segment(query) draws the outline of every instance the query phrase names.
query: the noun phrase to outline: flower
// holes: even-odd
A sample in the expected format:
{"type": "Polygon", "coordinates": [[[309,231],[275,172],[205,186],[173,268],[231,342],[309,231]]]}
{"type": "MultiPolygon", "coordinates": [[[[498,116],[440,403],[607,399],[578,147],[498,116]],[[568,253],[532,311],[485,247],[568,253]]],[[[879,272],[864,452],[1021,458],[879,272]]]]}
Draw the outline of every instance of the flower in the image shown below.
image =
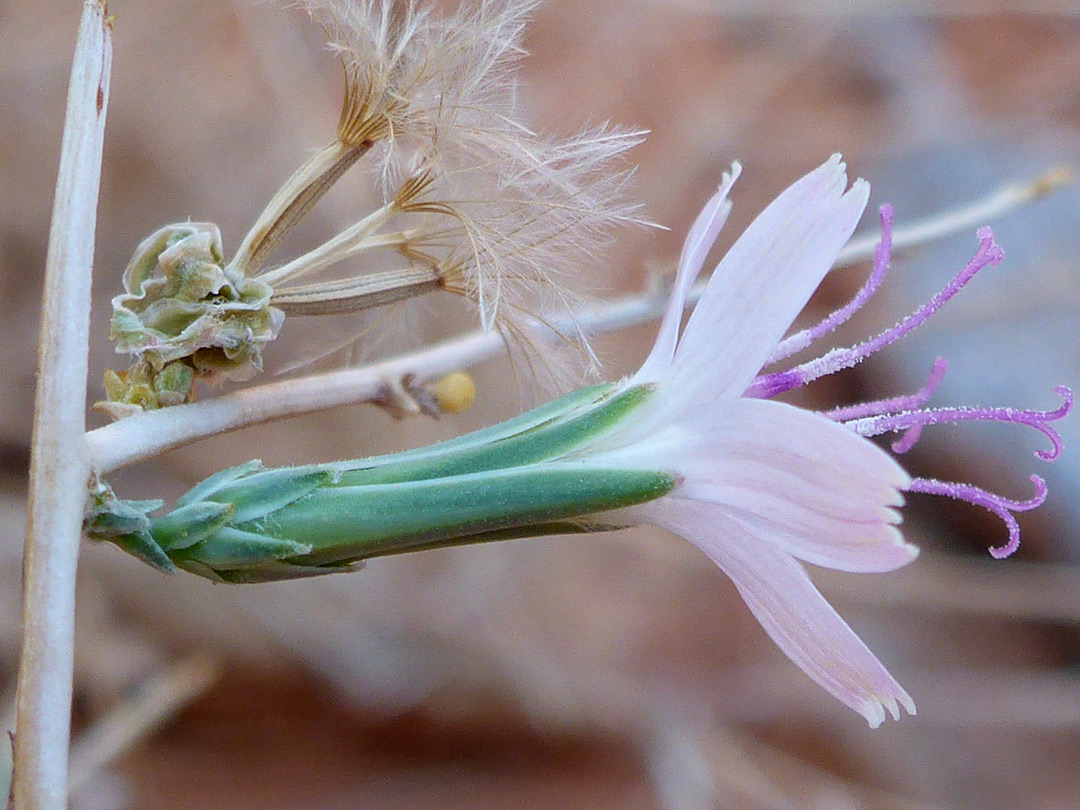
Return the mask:
{"type": "Polygon", "coordinates": [[[979,230],[980,248],[970,264],[940,294],[895,327],[851,348],[836,350],[787,371],[759,375],[762,367],[800,351],[850,317],[874,293],[889,263],[892,214],[887,205],[881,211],[883,231],[872,276],[852,301],[813,328],[780,340],[836,260],[864,212],[870,187],[859,179],[848,190],[844,165],[837,155],[784,191],[744,232],[715,269],[681,335],[679,329],[686,298],[729,211],[728,193],[741,171],[737,163],[696,220],[685,241],[671,297],[656,342],[644,365],[621,386],[655,385],[655,393],[627,421],[588,449],[588,465],[669,470],[679,481],[665,496],[604,517],[614,522],[651,523],[680,534],[708,555],[731,579],[752,612],[779,647],[816,682],[876,727],[888,712],[898,720],[900,706],[914,714],[914,701],[814,587],[799,561],[850,572],[888,572],[913,561],[918,551],[897,530],[904,491],[944,495],[987,507],[1007,524],[1010,540],[1004,548],[990,550],[997,558],[1014,552],[1020,535],[1012,512],[1034,508],[1046,498],[1045,484],[1035,475],[1036,496],[1024,502],[1007,499],[966,484],[911,478],[890,455],[866,438],[902,430],[906,434],[892,446],[897,454],[911,448],[925,425],[968,420],[1010,422],[1033,426],[1051,439],[1052,448],[1035,455],[1051,461],[1061,452],[1061,439],[1049,423],[1065,416],[1073,403],[1070,390],[1059,387],[1064,405],[1049,412],[973,407],[918,410],[945,373],[939,358],[924,389],[916,394],[816,413],[767,398],[852,365],[920,325],[985,266],[1003,257],[988,229],[979,230]]]}
{"type": "Polygon", "coordinates": [[[612,432],[590,451],[589,464],[670,469],[680,481],[668,495],[611,517],[658,525],[683,536],[703,551],[730,577],[756,618],[781,649],[820,685],[875,726],[902,707],[914,714],[912,699],[818,592],[797,559],[845,571],[884,572],[914,560],[918,549],[904,541],[896,527],[910,477],[884,450],[832,419],[788,404],[743,396],[852,235],[866,205],[870,187],[860,179],[847,191],[844,166],[837,155],[781,193],[737,240],[712,275],[681,336],[679,330],[685,299],[731,207],[726,197],[740,172],[737,164],[691,228],[679,264],[674,290],[654,348],[641,368],[622,385],[652,384],[657,390],[622,431],[612,432]]]}
{"type": "Polygon", "coordinates": [[[513,419],[430,447],[380,457],[269,470],[254,462],[225,470],[196,485],[163,517],[146,517],[160,502],[120,501],[102,484],[89,515],[88,530],[167,572],[179,567],[220,582],[251,583],[345,571],[366,558],[445,546],[578,531],[602,531],[649,523],[677,532],[706,553],[730,578],[769,636],[812,679],[874,726],[916,708],[908,694],[814,587],[801,562],[852,572],[887,572],[911,562],[918,552],[897,529],[905,492],[942,495],[984,506],[1000,516],[1009,529],[1009,544],[990,553],[1006,557],[1020,542],[1014,513],[1036,507],[1047,495],[1043,481],[1033,475],[1037,494],[1026,502],[1007,499],[967,484],[912,477],[869,437],[900,431],[893,452],[909,450],[926,426],[972,420],[1031,425],[1050,439],[1052,447],[1035,454],[1045,461],[1058,457],[1062,443],[1051,423],[1068,414],[1072,393],[1059,387],[1064,403],[1053,411],[969,407],[922,409],[946,370],[940,359],[920,392],[816,413],[769,398],[854,364],[923,323],[980,270],[1003,256],[988,230],[979,231],[979,250],[959,275],[927,304],[879,336],[785,370],[761,374],[761,369],[807,347],[854,314],[878,287],[889,263],[891,210],[881,208],[882,235],[871,276],[851,302],[808,330],[782,338],[848,242],[868,202],[869,186],[859,179],[848,189],[844,164],[834,156],[780,194],[737,240],[706,282],[698,305],[679,334],[684,304],[731,207],[727,197],[741,170],[736,163],[690,229],[655,345],[639,371],[620,382],[588,386],[513,419]]]}

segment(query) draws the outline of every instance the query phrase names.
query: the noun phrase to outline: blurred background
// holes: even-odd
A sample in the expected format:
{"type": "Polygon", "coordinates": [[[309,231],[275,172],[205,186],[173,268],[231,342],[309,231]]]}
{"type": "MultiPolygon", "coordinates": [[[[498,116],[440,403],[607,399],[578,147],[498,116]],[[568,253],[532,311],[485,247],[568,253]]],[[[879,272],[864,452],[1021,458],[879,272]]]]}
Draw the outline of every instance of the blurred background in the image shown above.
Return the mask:
{"type": "MultiPolygon", "coordinates": [[[[774,648],[724,577],[689,544],[655,530],[573,539],[551,538],[377,560],[357,575],[254,587],[222,587],[189,576],[163,577],[110,547],[84,547],[79,583],[74,804],[80,808],[783,808],[1062,809],[1080,806],[1080,422],[1063,422],[1067,453],[1053,466],[1031,457],[1044,440],[1032,431],[989,426],[933,427],[904,462],[915,474],[967,480],[1017,498],[1029,497],[1031,472],[1046,476],[1052,493],[1044,508],[1021,517],[1024,545],[1010,561],[992,562],[985,548],[1003,543],[1005,527],[976,508],[913,495],[904,526],[924,554],[903,572],[872,577],[813,572],[824,592],[912,694],[920,714],[874,730],[815,686],[774,648]]],[[[601,119],[651,132],[631,158],[640,166],[635,191],[663,231],[629,231],[579,281],[593,295],[630,293],[673,262],[686,228],[733,158],[745,164],[725,245],[778,190],[837,150],[874,186],[871,206],[892,201],[898,225],[966,202],[1060,164],[1080,165],[1080,13],[1071,1],[745,3],[740,0],[547,0],[527,33],[521,100],[535,128],[569,133],[601,119]]],[[[229,250],[280,183],[335,127],[342,77],[305,14],[267,1],[114,2],[114,62],[99,219],[91,357],[91,399],[99,399],[102,370],[119,364],[107,339],[110,299],[136,243],[162,224],[188,218],[219,223],[229,250]]],[[[1007,256],[915,336],[805,393],[811,402],[830,405],[914,390],[939,354],[951,363],[935,403],[1057,407],[1054,384],[1080,385],[1079,191],[1072,186],[990,223],[1007,256]]],[[[0,2],[0,472],[0,672],[11,691],[18,649],[20,570],[39,296],[78,2],[0,2]]],[[[257,456],[272,464],[351,457],[426,443],[509,416],[539,396],[528,375],[500,360],[477,370],[478,403],[460,416],[399,421],[371,406],[338,409],[199,443],[111,477],[124,497],[173,497],[210,472],[257,456]]],[[[976,249],[972,230],[898,254],[883,292],[836,338],[845,344],[892,324],[949,280],[976,249]]],[[[421,301],[371,339],[370,355],[408,348],[474,325],[435,302],[421,301]]],[[[357,207],[347,188],[328,197],[291,239],[311,245],[349,222],[357,207]]],[[[651,341],[653,326],[596,341],[610,379],[632,370],[651,341]]],[[[819,316],[859,287],[865,273],[854,267],[832,275],[805,317],[819,316]]],[[[319,334],[287,324],[270,364],[318,352],[319,334]]]]}

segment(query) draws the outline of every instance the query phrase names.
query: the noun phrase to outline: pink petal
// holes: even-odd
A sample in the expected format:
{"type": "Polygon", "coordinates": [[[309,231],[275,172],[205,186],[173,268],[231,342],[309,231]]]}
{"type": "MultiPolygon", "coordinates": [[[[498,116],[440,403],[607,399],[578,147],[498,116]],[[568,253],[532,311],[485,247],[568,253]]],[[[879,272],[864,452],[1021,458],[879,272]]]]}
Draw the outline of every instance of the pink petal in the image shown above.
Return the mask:
{"type": "Polygon", "coordinates": [[[685,389],[684,395],[698,404],[741,395],[836,260],[858,222],[868,201],[869,185],[858,179],[847,193],[845,167],[836,154],[830,160],[786,189],[753,221],[716,268],[683,333],[675,354],[673,379],[685,389]]]}
{"type": "MultiPolygon", "coordinates": [[[[594,463],[665,469],[683,479],[673,496],[716,504],[745,528],[804,561],[841,570],[864,572],[890,571],[913,561],[918,549],[904,541],[896,526],[901,518],[893,507],[901,505],[909,477],[890,455],[845,427],[819,415],[776,401],[738,399],[725,401],[683,415],[635,443],[592,457],[594,463]]],[[[668,395],[666,384],[655,396],[668,395]]]]}
{"type": "Polygon", "coordinates": [[[817,590],[801,566],[787,554],[754,537],[714,506],[676,499],[662,499],[639,509],[649,514],[649,521],[682,535],[701,549],[731,578],[749,608],[775,643],[813,680],[846,705],[863,715],[873,728],[881,724],[887,711],[898,720],[900,706],[915,715],[913,700],[817,590]]]}
{"type": "Polygon", "coordinates": [[[728,217],[732,206],[727,197],[741,172],[741,165],[735,161],[730,172],[724,174],[717,191],[704,207],[691,227],[684,242],[670,298],[659,329],[656,341],[650,354],[633,379],[636,382],[652,382],[663,376],[669,368],[674,354],[688,292],[699,274],[706,258],[728,217]]]}

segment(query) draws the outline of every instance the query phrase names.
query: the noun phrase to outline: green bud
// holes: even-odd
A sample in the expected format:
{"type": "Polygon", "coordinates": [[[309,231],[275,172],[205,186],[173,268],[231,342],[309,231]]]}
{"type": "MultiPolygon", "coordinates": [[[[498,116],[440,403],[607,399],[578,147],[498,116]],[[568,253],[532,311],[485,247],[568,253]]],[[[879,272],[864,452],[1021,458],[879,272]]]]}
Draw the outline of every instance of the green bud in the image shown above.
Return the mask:
{"type": "Polygon", "coordinates": [[[161,371],[153,377],[152,384],[158,407],[166,407],[183,403],[190,397],[194,380],[194,369],[182,362],[173,362],[166,365],[161,371]]]}
{"type": "Polygon", "coordinates": [[[302,561],[308,565],[335,564],[425,548],[471,542],[469,538],[570,519],[642,503],[664,495],[674,487],[675,479],[667,473],[631,470],[568,469],[551,465],[531,465],[520,468],[384,485],[321,488],[260,521],[237,525],[244,529],[308,544],[313,548],[302,561]]]}

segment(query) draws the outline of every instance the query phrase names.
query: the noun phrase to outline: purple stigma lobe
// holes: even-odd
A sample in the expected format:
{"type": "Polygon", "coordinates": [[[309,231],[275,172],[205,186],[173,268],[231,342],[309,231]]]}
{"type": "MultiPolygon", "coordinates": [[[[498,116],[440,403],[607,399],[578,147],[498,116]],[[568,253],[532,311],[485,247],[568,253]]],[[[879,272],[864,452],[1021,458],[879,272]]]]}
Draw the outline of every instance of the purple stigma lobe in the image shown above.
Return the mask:
{"type": "Polygon", "coordinates": [[[1004,546],[989,548],[989,554],[996,559],[1003,559],[1010,556],[1020,547],[1020,533],[1018,524],[1012,513],[1028,511],[1041,505],[1046,500],[1047,488],[1043,479],[1033,474],[1030,479],[1035,486],[1036,492],[1032,498],[1024,501],[1016,501],[991,493],[969,484],[942,481],[934,479],[914,478],[910,481],[907,490],[913,492],[943,496],[967,502],[987,509],[999,517],[1007,526],[1009,539],[1004,546]]]}
{"type": "Polygon", "coordinates": [[[894,441],[890,446],[893,452],[899,455],[908,452],[916,444],[922,433],[922,426],[914,426],[906,431],[901,437],[894,441]]]}
{"type": "Polygon", "coordinates": [[[933,366],[923,386],[915,393],[896,397],[834,408],[822,414],[835,421],[844,422],[910,410],[918,407],[928,401],[943,379],[947,369],[947,363],[944,358],[935,358],[933,366]]]}
{"type": "MultiPolygon", "coordinates": [[[[942,423],[958,423],[964,421],[987,421],[1026,425],[1042,432],[1051,442],[1050,450],[1035,450],[1035,456],[1045,461],[1052,461],[1060,455],[1063,446],[1059,433],[1048,424],[1063,418],[1073,406],[1073,396],[1071,390],[1063,386],[1059,386],[1054,389],[1064,400],[1060,407],[1051,411],[1024,410],[1009,408],[995,408],[961,407],[915,410],[892,414],[888,413],[845,421],[846,425],[859,434],[868,437],[880,435],[889,432],[908,431],[942,423]]],[[[906,436],[899,441],[906,450],[915,442],[906,436]]]]}
{"type": "Polygon", "coordinates": [[[875,250],[873,268],[871,273],[864,284],[846,305],[835,311],[816,325],[790,336],[777,345],[767,359],[766,364],[771,364],[787,358],[801,351],[823,336],[830,333],[847,321],[873,296],[882,282],[890,264],[893,222],[894,218],[892,206],[887,203],[879,207],[879,218],[881,225],[881,238],[875,250]]]}
{"type": "Polygon", "coordinates": [[[984,226],[976,232],[981,242],[975,254],[962,271],[925,304],[893,327],[866,341],[851,347],[834,349],[821,357],[799,365],[787,371],[758,376],[750,385],[744,396],[757,397],[767,397],[813,381],[819,378],[856,365],[869,356],[922,325],[965,286],[976,274],[987,266],[999,264],[1005,254],[994,241],[991,230],[984,226]],[[778,375],[785,375],[786,385],[779,384],[778,375]],[[796,378],[799,382],[790,384],[796,378]]]}

